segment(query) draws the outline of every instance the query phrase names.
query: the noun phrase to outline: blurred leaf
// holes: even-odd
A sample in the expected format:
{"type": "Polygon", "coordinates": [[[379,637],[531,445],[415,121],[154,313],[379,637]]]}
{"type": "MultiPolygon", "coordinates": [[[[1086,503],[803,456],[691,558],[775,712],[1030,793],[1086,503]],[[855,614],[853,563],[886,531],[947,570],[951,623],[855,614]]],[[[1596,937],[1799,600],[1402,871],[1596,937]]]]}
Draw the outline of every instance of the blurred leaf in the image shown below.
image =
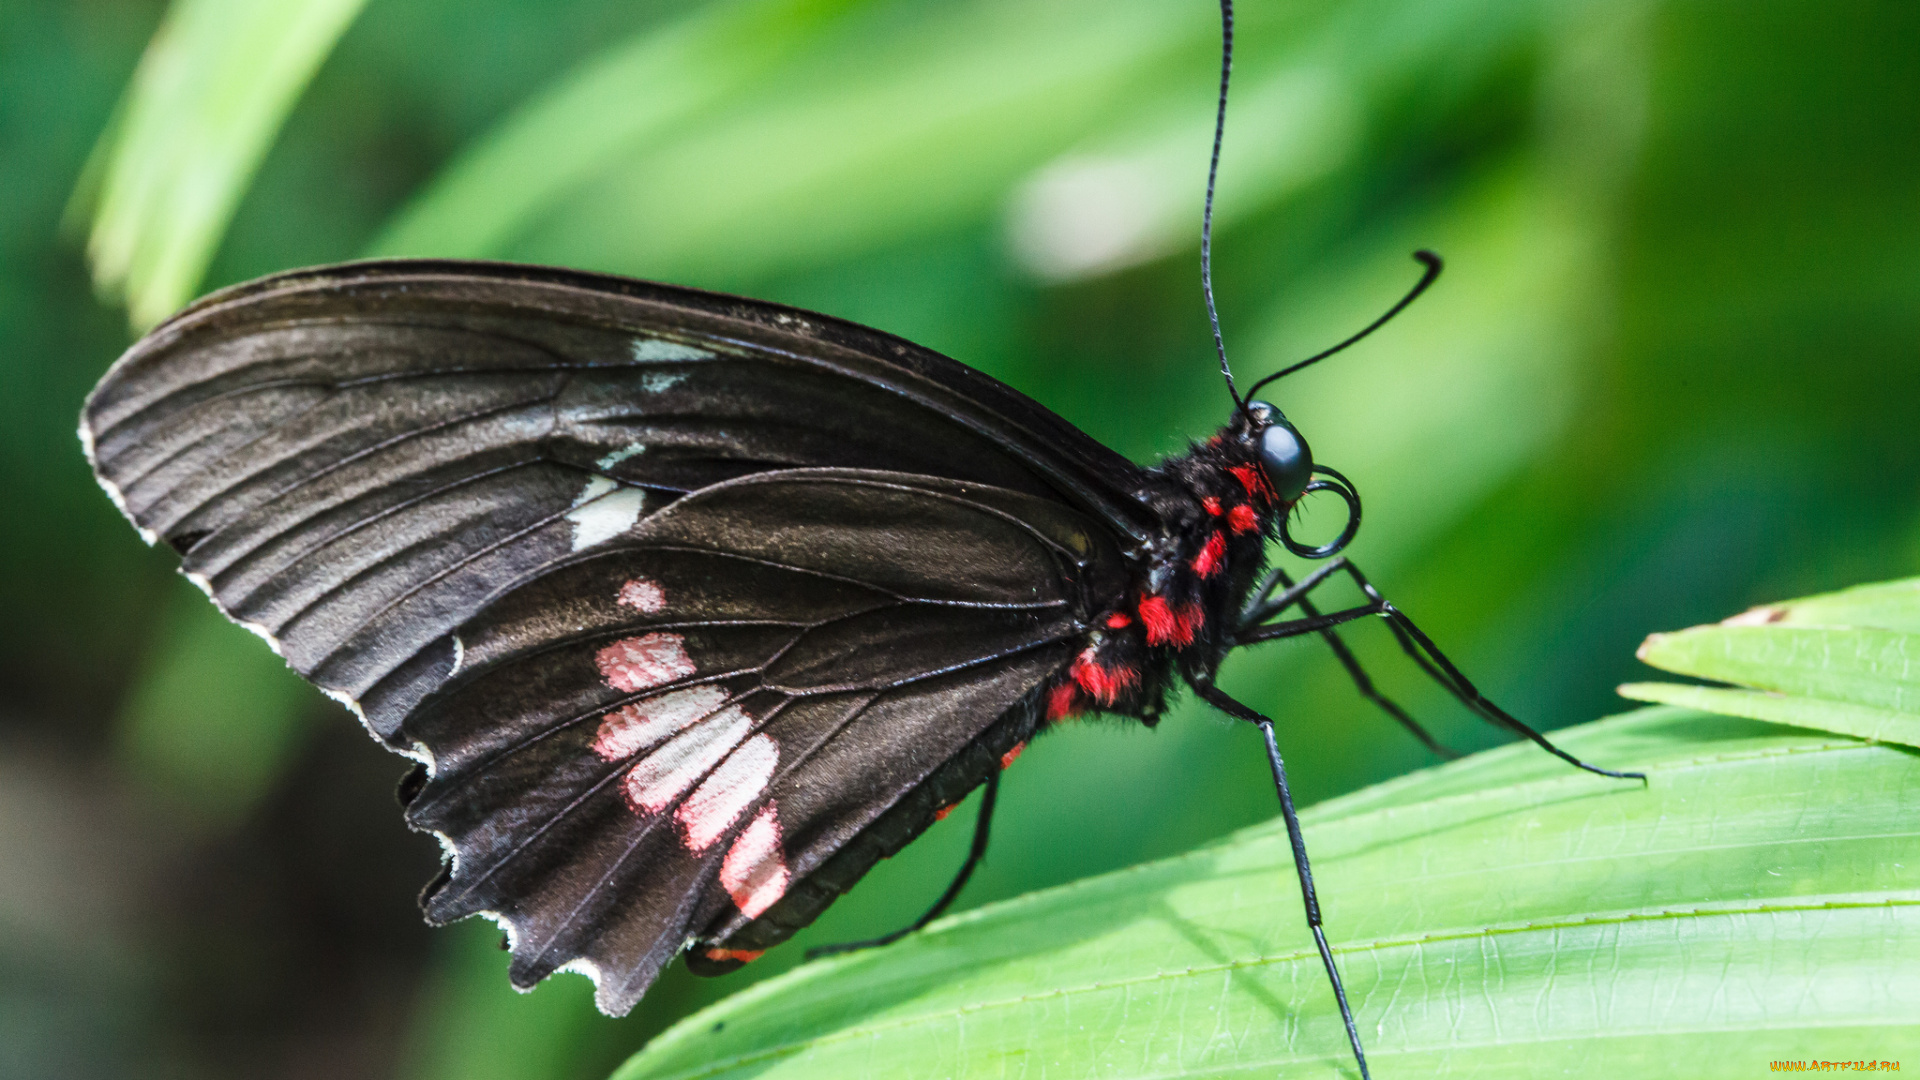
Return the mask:
{"type": "Polygon", "coordinates": [[[182,583],[145,666],[127,696],[118,722],[120,760],[144,783],[210,824],[228,825],[245,815],[283,774],[304,735],[303,713],[315,693],[257,638],[223,618],[204,596],[182,583]]]}
{"type": "Polygon", "coordinates": [[[472,254],[589,266],[678,280],[714,280],[801,266],[942,228],[989,211],[1016,176],[1098,121],[1149,100],[1165,86],[1155,68],[1183,47],[1204,46],[1213,31],[1204,15],[1170,5],[1079,0],[1043,5],[984,0],[936,8],[820,2],[731,5],[635,44],[567,81],[453,170],[460,184],[434,190],[374,251],[472,254]],[[498,190],[504,178],[551,160],[561,162],[554,182],[541,181],[532,198],[484,199],[463,210],[459,191],[498,190]],[[634,107],[635,93],[666,100],[641,112],[641,120],[580,143],[580,133],[634,107]],[[797,43],[780,43],[763,36],[789,23],[804,33],[797,43]],[[767,65],[737,64],[729,55],[736,50],[767,65]],[[513,145],[514,161],[492,148],[513,145]]]}
{"type": "MultiPolygon", "coordinates": [[[[1207,73],[1217,62],[1217,28],[1206,10],[1139,0],[1082,0],[1042,5],[983,0],[936,9],[859,0],[755,0],[707,6],[680,24],[617,47],[508,119],[419,197],[371,249],[373,255],[459,255],[584,265],[653,277],[724,284],[840,258],[1000,213],[1016,187],[1009,226],[1016,254],[1042,277],[1079,278],[1193,246],[1212,106],[1207,73]]],[[[1484,81],[1540,32],[1543,6],[1463,0],[1437,5],[1391,0],[1308,14],[1260,7],[1241,12],[1240,83],[1223,164],[1222,222],[1240,219],[1348,162],[1365,126],[1413,95],[1430,124],[1462,87],[1484,81]]]]}
{"type": "Polygon", "coordinates": [[[496,257],[511,249],[518,237],[586,181],[635,148],[657,140],[761,78],[765,70],[814,45],[822,34],[872,0],[744,0],[703,5],[678,24],[642,35],[609,51],[521,108],[436,177],[372,247],[370,254],[381,256],[496,257]]]}
{"type": "MultiPolygon", "coordinates": [[[[1507,747],[1324,804],[1304,814],[1322,899],[1371,1061],[1380,1076],[1666,1075],[1747,1077],[1785,1056],[1912,1057],[1920,1045],[1920,848],[1914,827],[1920,760],[1884,747],[1674,709],[1649,709],[1563,732],[1563,743],[1587,759],[1646,770],[1646,786],[1573,773],[1528,747],[1507,747]]],[[[1274,822],[1190,854],[971,911],[884,950],[818,963],[759,985],[680,1023],[621,1068],[619,1077],[1044,1075],[1061,1068],[1104,1076],[1349,1074],[1345,1036],[1302,920],[1284,832],[1274,822]]]]}
{"type": "Polygon", "coordinates": [[[125,297],[135,329],[147,328],[191,298],[241,196],[297,98],[365,0],[177,0],[147,50],[112,123],[97,146],[76,195],[75,212],[93,211],[88,247],[97,285],[104,293],[125,297]]]}
{"type": "MultiPolygon", "coordinates": [[[[1326,7],[1292,25],[1261,27],[1251,33],[1257,52],[1249,53],[1246,26],[1237,33],[1235,80],[1221,162],[1215,225],[1223,230],[1332,175],[1352,176],[1380,162],[1382,148],[1366,144],[1411,91],[1420,97],[1421,126],[1446,116],[1450,97],[1488,76],[1539,36],[1547,4],[1472,0],[1420,4],[1386,0],[1326,7]]],[[[1195,247],[1204,198],[1202,163],[1207,162],[1216,103],[1210,97],[1168,89],[1160,101],[1181,103],[1143,108],[1078,138],[1070,150],[1026,179],[1012,202],[1007,224],[1014,255],[1043,280],[1071,282],[1195,247]]],[[[1181,72],[1183,80],[1196,83],[1199,70],[1181,72]]]]}

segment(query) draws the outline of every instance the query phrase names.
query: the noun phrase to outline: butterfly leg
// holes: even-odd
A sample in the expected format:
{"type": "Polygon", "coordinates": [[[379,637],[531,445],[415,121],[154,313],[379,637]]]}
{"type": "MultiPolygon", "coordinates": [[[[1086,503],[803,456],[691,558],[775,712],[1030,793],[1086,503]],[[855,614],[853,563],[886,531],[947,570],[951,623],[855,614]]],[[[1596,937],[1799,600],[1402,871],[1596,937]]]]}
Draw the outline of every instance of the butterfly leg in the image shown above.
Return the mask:
{"type": "Polygon", "coordinates": [[[1291,846],[1302,893],[1306,918],[1336,997],[1362,1080],[1370,1080],[1370,1075],[1352,1012],[1335,962],[1323,930],[1322,919],[1303,836],[1291,796],[1283,760],[1278,748],[1272,720],[1212,686],[1210,682],[1194,681],[1192,685],[1200,697],[1229,715],[1255,724],[1262,734],[1291,846]]]}
{"type": "MultiPolygon", "coordinates": [[[[1400,724],[1433,753],[1447,760],[1457,759],[1460,754],[1438,742],[1423,726],[1394,701],[1379,691],[1356,657],[1332,627],[1321,629],[1320,634],[1349,675],[1359,693],[1400,724]]],[[[1283,609],[1268,609],[1269,599],[1275,588],[1285,587],[1281,599],[1293,596],[1293,601],[1307,617],[1319,617],[1321,613],[1309,598],[1280,567],[1271,569],[1249,606],[1241,626],[1252,626],[1283,609]]],[[[1340,566],[1327,566],[1317,573],[1321,580],[1340,566]]]]}
{"type": "Polygon", "coordinates": [[[1587,763],[1555,745],[1539,731],[1517,719],[1486,697],[1409,617],[1384,598],[1357,567],[1342,557],[1253,610],[1262,610],[1298,591],[1302,599],[1306,588],[1324,581],[1334,570],[1347,573],[1370,603],[1326,615],[1266,624],[1241,630],[1235,636],[1239,645],[1312,633],[1372,614],[1386,619],[1398,643],[1420,668],[1472,712],[1495,725],[1525,737],[1548,752],[1583,770],[1613,778],[1646,780],[1643,773],[1610,770],[1587,763]]]}
{"type": "Polygon", "coordinates": [[[873,939],[817,947],[806,952],[807,959],[887,945],[925,926],[943,913],[957,898],[984,855],[987,847],[991,820],[995,807],[999,775],[997,771],[989,774],[986,780],[971,847],[964,863],[947,889],[931,908],[913,923],[895,932],[873,939]]]}

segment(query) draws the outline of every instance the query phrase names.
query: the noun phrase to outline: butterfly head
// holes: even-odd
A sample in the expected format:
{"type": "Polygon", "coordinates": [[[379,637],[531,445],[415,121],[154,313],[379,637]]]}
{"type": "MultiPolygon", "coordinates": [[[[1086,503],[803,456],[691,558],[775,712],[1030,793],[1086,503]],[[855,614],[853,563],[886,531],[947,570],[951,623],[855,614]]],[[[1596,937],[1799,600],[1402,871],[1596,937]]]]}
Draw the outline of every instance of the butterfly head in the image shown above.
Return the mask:
{"type": "Polygon", "coordinates": [[[1299,499],[1312,480],[1314,465],[1310,448],[1305,439],[1278,408],[1266,401],[1248,401],[1246,412],[1250,420],[1247,437],[1256,443],[1261,468],[1279,504],[1290,505],[1299,499]]]}
{"type": "Polygon", "coordinates": [[[1282,542],[1295,554],[1310,558],[1325,558],[1342,550],[1357,532],[1360,519],[1360,500],[1351,482],[1335,470],[1315,463],[1306,439],[1276,406],[1263,400],[1248,400],[1224,434],[1240,443],[1242,455],[1256,460],[1265,483],[1268,506],[1280,512],[1279,532],[1282,542]],[[1348,519],[1339,536],[1330,542],[1316,546],[1298,542],[1289,534],[1285,514],[1307,494],[1324,491],[1334,493],[1347,504],[1348,519]]]}

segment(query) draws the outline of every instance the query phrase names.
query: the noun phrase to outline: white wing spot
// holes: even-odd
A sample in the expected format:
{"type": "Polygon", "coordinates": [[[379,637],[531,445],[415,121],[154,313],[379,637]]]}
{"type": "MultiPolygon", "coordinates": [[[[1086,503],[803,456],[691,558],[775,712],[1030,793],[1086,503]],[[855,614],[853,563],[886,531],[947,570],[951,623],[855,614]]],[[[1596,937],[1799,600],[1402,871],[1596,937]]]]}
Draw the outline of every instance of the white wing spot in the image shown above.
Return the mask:
{"type": "Polygon", "coordinates": [[[655,338],[635,338],[632,344],[632,358],[636,361],[644,362],[712,359],[715,354],[709,351],[677,342],[655,338]]]}
{"type": "Polygon", "coordinates": [[[712,845],[766,789],[778,764],[779,752],[777,743],[768,735],[759,733],[740,745],[692,794],[676,811],[676,818],[685,830],[685,845],[691,851],[697,853],[712,845]]]}
{"type": "Polygon", "coordinates": [[[615,642],[596,653],[596,663],[608,685],[618,690],[635,692],[666,684],[693,675],[697,669],[686,652],[683,636],[671,633],[652,633],[615,642]]]}
{"type": "Polygon", "coordinates": [[[637,577],[626,582],[619,591],[617,598],[617,604],[633,608],[645,614],[657,614],[665,608],[666,602],[664,591],[658,583],[648,579],[637,577]]]}
{"type": "Polygon", "coordinates": [[[644,375],[641,380],[641,389],[648,393],[659,393],[687,379],[687,373],[671,373],[657,372],[644,375]]]}
{"type": "Polygon", "coordinates": [[[634,442],[597,460],[597,466],[602,469],[611,469],[621,462],[645,452],[648,447],[638,442],[634,442]]]}
{"type": "Polygon", "coordinates": [[[577,552],[610,540],[626,532],[637,522],[644,508],[645,493],[643,489],[623,486],[611,478],[594,475],[573,502],[574,509],[565,516],[574,528],[572,551],[577,552]]]}
{"type": "Polygon", "coordinates": [[[667,738],[713,714],[726,702],[727,694],[720,686],[703,685],[672,692],[630,704],[605,715],[592,746],[593,752],[608,762],[621,760],[665,742],[667,738]]]}
{"type": "Polygon", "coordinates": [[[750,918],[756,918],[783,896],[791,878],[783,857],[781,829],[777,817],[777,803],[770,802],[742,832],[729,849],[724,859],[719,876],[738,908],[750,918]]]}
{"type": "Polygon", "coordinates": [[[753,726],[753,718],[736,706],[730,706],[681,732],[663,746],[633,766],[625,781],[626,795],[636,811],[659,812],[672,803],[692,784],[716,765],[747,737],[753,726]]]}

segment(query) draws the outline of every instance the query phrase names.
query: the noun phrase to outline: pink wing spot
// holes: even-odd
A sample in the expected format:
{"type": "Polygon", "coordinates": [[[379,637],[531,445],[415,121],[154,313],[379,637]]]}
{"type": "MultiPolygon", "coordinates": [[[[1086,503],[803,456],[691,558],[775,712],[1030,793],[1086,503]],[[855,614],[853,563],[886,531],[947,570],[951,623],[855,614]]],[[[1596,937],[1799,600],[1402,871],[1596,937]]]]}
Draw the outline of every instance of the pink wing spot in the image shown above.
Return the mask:
{"type": "Polygon", "coordinates": [[[1004,771],[1022,754],[1027,746],[1027,741],[1023,740],[1017,744],[1003,755],[1000,760],[1001,768],[1004,771]]]}
{"type": "Polygon", "coordinates": [[[621,760],[662,743],[671,736],[714,713],[724,704],[728,694],[720,686],[704,685],[663,694],[627,705],[604,716],[591,750],[607,762],[621,760]]]}
{"type": "Polygon", "coordinates": [[[724,858],[719,877],[738,908],[750,918],[756,918],[783,896],[789,884],[790,876],[782,853],[782,834],[777,815],[777,803],[770,802],[737,837],[724,858]]]}
{"type": "Polygon", "coordinates": [[[704,955],[710,960],[723,962],[728,961],[737,961],[743,963],[751,962],[761,957],[765,950],[740,950],[720,948],[708,948],[704,950],[704,955]]]}
{"type": "Polygon", "coordinates": [[[657,813],[674,803],[680,795],[717,765],[746,738],[754,723],[753,718],[736,706],[730,706],[683,731],[632,767],[625,781],[626,795],[636,812],[657,813]]]}
{"type": "Polygon", "coordinates": [[[620,640],[600,650],[596,655],[596,663],[606,682],[613,688],[625,691],[639,691],[662,685],[693,675],[697,669],[688,656],[682,635],[669,633],[651,633],[642,636],[620,640]]]}
{"type": "Polygon", "coordinates": [[[658,583],[644,578],[634,578],[624,583],[617,596],[617,604],[633,608],[645,614],[657,614],[665,608],[666,602],[664,591],[658,583]]]}
{"type": "Polygon", "coordinates": [[[779,761],[779,750],[774,738],[760,733],[741,744],[681,805],[674,815],[684,829],[684,842],[689,851],[699,853],[717,841],[741,814],[766,790],[779,761]]]}

